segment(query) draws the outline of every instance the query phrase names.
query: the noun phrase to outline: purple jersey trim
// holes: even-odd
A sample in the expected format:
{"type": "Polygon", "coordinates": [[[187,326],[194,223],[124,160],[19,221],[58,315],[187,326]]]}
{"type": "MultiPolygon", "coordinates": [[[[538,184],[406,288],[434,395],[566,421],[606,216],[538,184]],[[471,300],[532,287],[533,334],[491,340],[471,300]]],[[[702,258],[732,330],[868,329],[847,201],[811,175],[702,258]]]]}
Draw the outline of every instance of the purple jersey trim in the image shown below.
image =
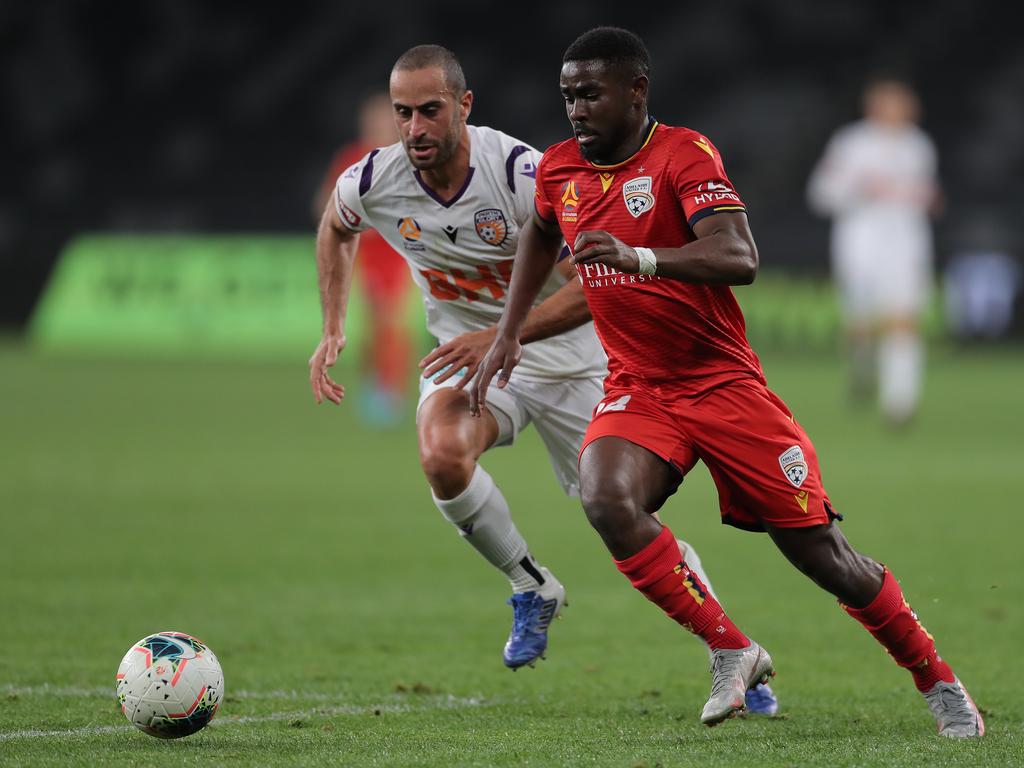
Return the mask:
{"type": "Polygon", "coordinates": [[[446,201],[442,198],[424,182],[419,171],[415,170],[414,175],[423,190],[433,199],[441,205],[448,208],[455,204],[464,194],[468,188],[471,180],[474,174],[475,169],[470,166],[465,180],[462,187],[457,191],[453,197],[446,201]]]}
{"type": "Polygon", "coordinates": [[[520,155],[529,151],[529,147],[522,145],[517,145],[511,151],[506,161],[505,166],[507,182],[511,192],[516,193],[514,168],[515,162],[520,155]]]}
{"type": "Polygon", "coordinates": [[[557,261],[560,262],[567,258],[571,256],[571,252],[569,247],[566,243],[561,249],[557,261]]]}
{"type": "Polygon", "coordinates": [[[364,196],[371,186],[373,170],[373,158],[381,149],[375,149],[369,153],[361,174],[358,191],[360,197],[364,196]]]}

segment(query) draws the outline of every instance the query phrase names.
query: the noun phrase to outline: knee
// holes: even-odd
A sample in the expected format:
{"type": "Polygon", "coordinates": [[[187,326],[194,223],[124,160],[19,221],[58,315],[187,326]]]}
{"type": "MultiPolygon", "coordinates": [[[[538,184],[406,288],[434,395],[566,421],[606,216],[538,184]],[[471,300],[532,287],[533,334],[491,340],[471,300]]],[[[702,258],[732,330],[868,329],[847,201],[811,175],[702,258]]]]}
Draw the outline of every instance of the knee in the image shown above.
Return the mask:
{"type": "Polygon", "coordinates": [[[476,457],[468,444],[454,435],[435,434],[426,436],[421,442],[420,451],[421,466],[428,482],[437,497],[444,499],[453,498],[461,493],[468,485],[473,475],[476,463],[476,457]]]}
{"type": "Polygon", "coordinates": [[[581,490],[581,502],[589,522],[603,536],[627,525],[641,513],[640,505],[628,484],[615,477],[597,482],[583,482],[581,490]]]}

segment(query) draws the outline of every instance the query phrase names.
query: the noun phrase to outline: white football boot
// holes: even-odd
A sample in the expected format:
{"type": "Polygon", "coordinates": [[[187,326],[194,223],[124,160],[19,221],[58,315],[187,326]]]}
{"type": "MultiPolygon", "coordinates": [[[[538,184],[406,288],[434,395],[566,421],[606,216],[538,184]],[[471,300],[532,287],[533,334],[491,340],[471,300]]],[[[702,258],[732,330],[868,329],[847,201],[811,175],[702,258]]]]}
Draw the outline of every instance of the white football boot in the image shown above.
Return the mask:
{"type": "Polygon", "coordinates": [[[923,694],[934,717],[939,735],[951,738],[971,738],[983,736],[985,731],[984,721],[977,707],[960,681],[956,677],[953,683],[939,682],[930,690],[923,694]]]}
{"type": "Polygon", "coordinates": [[[711,694],[701,713],[701,722],[712,727],[726,719],[741,713],[745,710],[745,697],[747,690],[761,683],[766,683],[775,673],[771,658],[768,653],[752,640],[748,647],[740,649],[718,649],[713,651],[711,660],[712,684],[711,694]]]}

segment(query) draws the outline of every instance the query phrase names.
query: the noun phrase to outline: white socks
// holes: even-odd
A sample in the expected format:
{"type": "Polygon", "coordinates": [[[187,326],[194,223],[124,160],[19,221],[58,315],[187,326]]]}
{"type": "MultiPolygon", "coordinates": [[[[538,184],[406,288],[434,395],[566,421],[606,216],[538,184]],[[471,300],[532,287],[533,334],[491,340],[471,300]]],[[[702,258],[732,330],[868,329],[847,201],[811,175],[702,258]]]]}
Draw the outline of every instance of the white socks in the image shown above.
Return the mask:
{"type": "Polygon", "coordinates": [[[900,424],[912,416],[917,406],[923,377],[924,357],[923,344],[917,334],[904,331],[896,331],[885,334],[881,339],[879,349],[879,397],[883,413],[890,422],[900,424]]]}
{"type": "Polygon", "coordinates": [[[545,581],[538,566],[530,554],[526,543],[512,521],[507,503],[491,476],[478,464],[467,488],[452,500],[442,500],[434,496],[434,501],[443,516],[460,530],[461,534],[484,558],[507,576],[515,593],[535,590],[545,581]]]}

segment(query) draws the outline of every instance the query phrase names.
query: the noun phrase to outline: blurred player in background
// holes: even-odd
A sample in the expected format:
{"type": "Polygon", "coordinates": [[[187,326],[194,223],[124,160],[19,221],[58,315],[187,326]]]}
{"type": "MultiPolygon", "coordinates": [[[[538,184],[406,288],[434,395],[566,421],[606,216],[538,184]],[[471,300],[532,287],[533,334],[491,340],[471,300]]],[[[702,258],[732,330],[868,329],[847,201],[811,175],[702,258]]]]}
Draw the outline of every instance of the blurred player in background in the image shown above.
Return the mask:
{"type": "MultiPolygon", "coordinates": [[[[408,393],[413,345],[405,311],[405,305],[410,285],[408,269],[403,258],[374,231],[369,231],[360,241],[358,267],[367,309],[368,329],[362,348],[362,366],[366,389],[360,401],[359,413],[369,425],[386,427],[395,426],[400,420],[408,393]]],[[[364,100],[359,109],[359,136],[355,141],[340,148],[332,159],[313,204],[314,215],[319,222],[326,205],[331,199],[336,181],[343,171],[375,148],[392,144],[397,140],[392,107],[387,93],[375,93],[364,100]]]]}
{"type": "Polygon", "coordinates": [[[522,230],[509,295],[497,335],[472,388],[472,408],[477,412],[487,401],[489,380],[501,369],[497,392],[507,385],[522,352],[519,339],[528,310],[555,263],[563,240],[570,244],[597,332],[609,357],[605,394],[587,431],[580,457],[581,499],[587,516],[630,583],[685,629],[699,636],[712,648],[712,689],[700,720],[712,726],[743,710],[746,690],[775,673],[770,656],[734,624],[677,547],[673,533],[654,516],[699,459],[707,466],[718,489],[723,522],[748,530],[764,531],[797,568],[831,594],[911,673],[944,736],[975,737],[984,734],[982,717],[907,603],[891,571],[853,549],[838,526],[820,474],[814,446],[781,399],[767,388],[763,371],[746,338],[744,318],[729,286],[754,282],[759,259],[743,203],[726,174],[719,150],[697,131],[658,124],[648,113],[649,55],[641,39],[626,30],[604,26],[581,35],[564,53],[560,82],[565,108],[576,137],[548,148],[537,168],[535,214],[522,230]]]}
{"type": "MultiPolygon", "coordinates": [[[[474,99],[456,57],[442,46],[416,46],[399,57],[391,73],[390,94],[401,142],[371,152],[340,175],[333,200],[325,207],[316,247],[324,318],[323,337],[310,361],[312,390],[317,401],[341,402],[345,390],[327,374],[344,344],[345,305],[359,233],[373,227],[408,260],[425,302],[428,329],[440,343],[424,360],[417,424],[421,464],[439,511],[484,558],[507,577],[512,587],[513,627],[503,652],[504,664],[514,669],[533,662],[546,651],[549,622],[565,605],[565,590],[549,569],[539,564],[513,522],[506,499],[477,459],[491,447],[512,444],[520,431],[533,422],[545,444],[558,480],[567,494],[579,495],[577,456],[590,415],[601,397],[607,361],[592,328],[582,289],[568,259],[538,285],[537,304],[527,308],[522,337],[526,345],[518,371],[474,419],[465,389],[495,337],[495,323],[502,314],[521,226],[529,222],[534,210],[534,177],[540,153],[525,143],[490,128],[466,125],[474,99]]],[[[752,708],[771,715],[778,705],[767,686],[757,692],[752,708]]],[[[682,550],[707,584],[695,550],[685,542],[673,540],[677,558],[682,550]]]]}
{"type": "Polygon", "coordinates": [[[865,118],[836,131],[808,182],[809,205],[819,214],[832,216],[832,268],[838,285],[848,347],[852,397],[864,400],[873,390],[877,370],[877,390],[884,417],[893,426],[904,425],[915,413],[922,384],[924,361],[921,320],[930,296],[933,277],[932,236],[929,215],[939,210],[936,147],[917,125],[919,106],[917,96],[907,83],[894,79],[873,79],[863,93],[865,118]]]}

